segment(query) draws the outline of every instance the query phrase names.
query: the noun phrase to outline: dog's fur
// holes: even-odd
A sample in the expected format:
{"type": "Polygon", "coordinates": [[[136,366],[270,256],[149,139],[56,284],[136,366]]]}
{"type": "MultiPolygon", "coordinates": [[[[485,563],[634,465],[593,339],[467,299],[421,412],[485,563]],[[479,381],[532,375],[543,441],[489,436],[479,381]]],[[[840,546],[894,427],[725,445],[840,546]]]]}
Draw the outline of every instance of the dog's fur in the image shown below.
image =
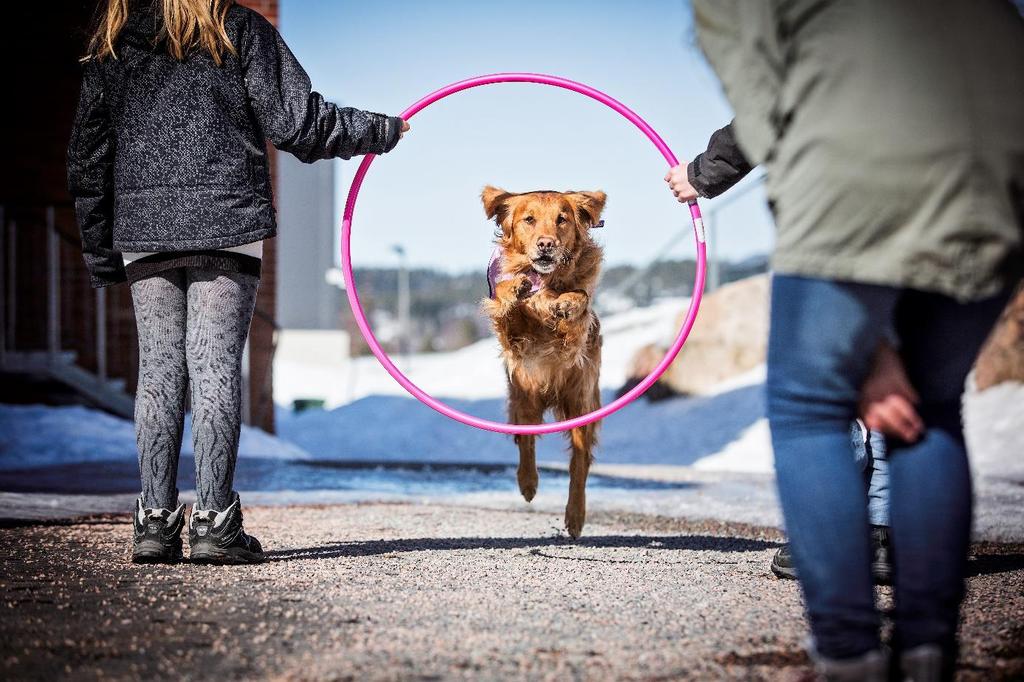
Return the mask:
{"type": "MultiPolygon", "coordinates": [[[[518,194],[487,186],[481,196],[487,217],[495,220],[499,228],[495,237],[501,250],[504,281],[498,281],[493,298],[482,302],[502,347],[508,378],[510,422],[520,424],[541,423],[546,409],[552,409],[557,420],[570,419],[600,408],[599,380],[601,341],[599,321],[590,304],[598,281],[603,251],[591,238],[590,229],[598,223],[607,197],[603,192],[565,192],[543,191],[518,194]],[[530,271],[540,274],[541,288],[531,295],[530,271]]],[[[569,497],[565,515],[566,529],[574,539],[580,536],[586,517],[585,486],[596,443],[597,422],[569,431],[571,449],[569,497]]],[[[530,502],[538,486],[534,436],[516,436],[520,457],[517,480],[523,497],[530,502]]]]}

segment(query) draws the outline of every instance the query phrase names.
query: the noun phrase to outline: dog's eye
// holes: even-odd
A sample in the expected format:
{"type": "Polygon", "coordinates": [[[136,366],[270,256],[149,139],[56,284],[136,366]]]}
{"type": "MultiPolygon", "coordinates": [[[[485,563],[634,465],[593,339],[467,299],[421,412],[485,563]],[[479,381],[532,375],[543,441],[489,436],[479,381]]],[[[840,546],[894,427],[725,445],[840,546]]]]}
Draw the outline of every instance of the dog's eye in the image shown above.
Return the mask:
{"type": "Polygon", "coordinates": [[[535,223],[535,218],[531,216],[527,216],[523,219],[526,223],[531,225],[535,223]]]}

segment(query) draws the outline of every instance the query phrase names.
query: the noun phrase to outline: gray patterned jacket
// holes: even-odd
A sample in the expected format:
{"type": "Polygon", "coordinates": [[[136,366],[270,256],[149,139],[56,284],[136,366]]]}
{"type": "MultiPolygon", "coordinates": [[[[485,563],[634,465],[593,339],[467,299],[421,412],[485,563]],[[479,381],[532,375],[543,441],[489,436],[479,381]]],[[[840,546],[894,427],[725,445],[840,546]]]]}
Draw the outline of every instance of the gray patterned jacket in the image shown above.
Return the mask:
{"type": "Polygon", "coordinates": [[[85,259],[95,287],[125,281],[121,251],[186,251],[225,248],[272,237],[276,231],[266,140],[305,161],[390,151],[399,139],[401,119],[333,105],[312,89],[310,80],[275,28],[257,12],[235,5],[227,13],[226,30],[237,53],[227,53],[219,68],[207,52],[196,50],[180,63],[156,42],[160,20],[145,3],[138,3],[117,39],[117,59],[90,60],[85,64],[81,94],[68,152],[69,189],[75,201],[85,259]]]}

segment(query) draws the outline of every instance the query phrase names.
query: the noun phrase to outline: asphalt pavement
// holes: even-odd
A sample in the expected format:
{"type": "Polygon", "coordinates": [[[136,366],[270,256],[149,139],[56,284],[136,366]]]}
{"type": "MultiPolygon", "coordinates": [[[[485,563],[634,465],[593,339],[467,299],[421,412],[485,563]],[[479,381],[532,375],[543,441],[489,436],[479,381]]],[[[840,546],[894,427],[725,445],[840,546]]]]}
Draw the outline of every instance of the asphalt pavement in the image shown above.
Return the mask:
{"type": "MultiPolygon", "coordinates": [[[[129,563],[130,522],[127,515],[101,515],[62,521],[6,520],[0,531],[0,670],[3,679],[273,679],[277,680],[570,679],[802,679],[810,670],[804,648],[806,632],[796,583],[774,579],[767,566],[782,537],[778,529],[728,521],[700,521],[643,514],[595,511],[579,543],[565,537],[557,510],[494,509],[450,504],[369,503],[248,508],[245,522],[270,551],[268,563],[249,567],[136,566],[129,563]]],[[[1024,674],[1024,544],[984,543],[975,546],[962,630],[964,653],[959,675],[966,680],[1020,679],[1024,674]]],[[[882,607],[892,603],[887,589],[879,589],[882,607]]]]}

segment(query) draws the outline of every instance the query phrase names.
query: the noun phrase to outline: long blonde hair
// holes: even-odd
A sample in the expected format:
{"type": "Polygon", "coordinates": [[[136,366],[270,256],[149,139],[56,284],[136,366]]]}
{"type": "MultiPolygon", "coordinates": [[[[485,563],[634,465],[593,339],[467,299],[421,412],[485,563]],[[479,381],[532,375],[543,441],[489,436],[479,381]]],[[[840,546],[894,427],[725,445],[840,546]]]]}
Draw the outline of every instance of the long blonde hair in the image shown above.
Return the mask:
{"type": "MultiPolygon", "coordinates": [[[[208,51],[217,65],[221,65],[224,52],[237,53],[225,29],[225,18],[234,0],[161,0],[163,22],[156,42],[165,42],[169,54],[177,60],[182,60],[192,48],[201,47],[208,51]]],[[[107,0],[105,10],[99,17],[84,60],[95,58],[101,60],[107,57],[117,58],[115,47],[116,40],[128,17],[132,0],[107,0]]]]}

